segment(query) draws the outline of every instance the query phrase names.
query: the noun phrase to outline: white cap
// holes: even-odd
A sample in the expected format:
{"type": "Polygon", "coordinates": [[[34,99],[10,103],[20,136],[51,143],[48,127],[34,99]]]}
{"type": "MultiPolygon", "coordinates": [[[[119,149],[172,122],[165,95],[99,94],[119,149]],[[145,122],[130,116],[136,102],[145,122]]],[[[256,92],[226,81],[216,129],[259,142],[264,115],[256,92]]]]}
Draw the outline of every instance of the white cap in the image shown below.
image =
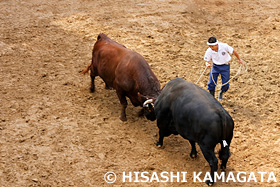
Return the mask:
{"type": "Polygon", "coordinates": [[[215,43],[211,43],[207,42],[207,45],[217,45],[218,43],[218,39],[215,43]]]}

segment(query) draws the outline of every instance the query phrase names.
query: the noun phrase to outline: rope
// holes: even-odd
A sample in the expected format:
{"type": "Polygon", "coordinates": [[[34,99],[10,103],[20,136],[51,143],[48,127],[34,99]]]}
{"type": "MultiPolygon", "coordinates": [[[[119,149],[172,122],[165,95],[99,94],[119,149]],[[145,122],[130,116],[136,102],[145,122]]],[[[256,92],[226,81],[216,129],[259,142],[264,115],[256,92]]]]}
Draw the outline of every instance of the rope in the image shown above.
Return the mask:
{"type": "Polygon", "coordinates": [[[207,68],[207,65],[204,70],[195,84],[197,84],[198,83],[205,72],[207,68]]]}
{"type": "MultiPolygon", "coordinates": [[[[236,76],[242,72],[246,72],[247,70],[247,64],[246,62],[242,60],[243,63],[241,64],[236,74],[230,79],[225,83],[220,86],[223,86],[229,83],[231,79],[235,78],[236,76]]],[[[199,78],[195,84],[197,84],[205,72],[207,68],[208,67],[206,67],[199,78]]],[[[214,81],[212,73],[212,67],[210,73],[213,83],[217,86],[217,83],[214,81]]]]}

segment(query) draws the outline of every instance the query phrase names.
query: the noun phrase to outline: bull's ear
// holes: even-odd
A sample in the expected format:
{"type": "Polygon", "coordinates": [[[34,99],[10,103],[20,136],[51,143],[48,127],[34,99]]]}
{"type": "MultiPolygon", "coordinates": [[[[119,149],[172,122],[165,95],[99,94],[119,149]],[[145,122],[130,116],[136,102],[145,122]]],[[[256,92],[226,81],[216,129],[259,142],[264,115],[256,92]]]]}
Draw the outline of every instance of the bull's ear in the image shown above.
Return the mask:
{"type": "Polygon", "coordinates": [[[139,93],[141,92],[138,92],[137,95],[139,101],[144,102],[148,99],[149,98],[147,98],[144,96],[139,93]]]}
{"type": "Polygon", "coordinates": [[[138,91],[137,96],[139,101],[140,100],[141,102],[142,98],[142,97],[140,93],[138,91]]]}

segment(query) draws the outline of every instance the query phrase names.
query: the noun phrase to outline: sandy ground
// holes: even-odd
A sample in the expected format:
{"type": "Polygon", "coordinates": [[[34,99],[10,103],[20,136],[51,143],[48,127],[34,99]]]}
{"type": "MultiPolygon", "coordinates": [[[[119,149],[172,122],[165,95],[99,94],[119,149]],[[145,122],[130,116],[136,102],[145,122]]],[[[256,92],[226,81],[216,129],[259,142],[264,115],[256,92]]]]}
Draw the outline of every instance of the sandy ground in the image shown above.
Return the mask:
{"type": "MultiPolygon", "coordinates": [[[[279,102],[280,84],[279,80],[280,32],[280,0],[214,0],[210,1],[200,0],[183,1],[165,0],[146,1],[140,0],[129,1],[109,0],[48,1],[38,0],[0,0],[0,93],[0,186],[111,186],[104,181],[104,174],[109,171],[115,172],[118,178],[113,186],[202,186],[206,184],[192,181],[192,172],[209,171],[209,167],[200,150],[197,159],[189,158],[190,144],[179,136],[171,136],[165,139],[164,149],[159,149],[154,145],[158,138],[156,123],[136,116],[140,108],[134,108],[130,103],[127,112],[128,121],[124,123],[119,120],[120,105],[114,90],[104,90],[104,84],[100,78],[96,78],[96,90],[93,94],[89,92],[90,77],[78,74],[91,60],[91,50],[98,34],[102,32],[114,40],[143,55],[163,85],[173,78],[180,77],[195,83],[204,69],[203,57],[207,48],[205,41],[212,35],[234,47],[241,57],[247,62],[248,70],[233,80],[222,104],[235,120],[234,136],[231,147],[232,155],[229,160],[227,172],[246,172],[247,180],[250,172],[273,172],[277,180],[268,182],[268,174],[264,175],[264,182],[257,176],[257,182],[217,182],[215,186],[280,186],[280,125],[279,102]],[[187,172],[187,182],[159,183],[155,182],[141,183],[122,183],[122,172],[138,172],[187,172]]],[[[209,74],[209,69],[198,84],[205,90],[209,74]]],[[[233,76],[239,67],[237,59],[233,57],[231,68],[233,76]]]]}

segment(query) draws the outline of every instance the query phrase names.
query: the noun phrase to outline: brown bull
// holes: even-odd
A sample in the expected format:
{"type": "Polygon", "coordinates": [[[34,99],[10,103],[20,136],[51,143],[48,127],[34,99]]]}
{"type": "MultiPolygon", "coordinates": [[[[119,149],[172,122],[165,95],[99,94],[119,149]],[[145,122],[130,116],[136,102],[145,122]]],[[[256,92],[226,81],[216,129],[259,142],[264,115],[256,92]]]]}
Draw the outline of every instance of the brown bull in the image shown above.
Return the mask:
{"type": "MultiPolygon", "coordinates": [[[[144,58],[139,54],[112,40],[104,34],[98,34],[97,40],[93,48],[92,55],[92,62],[83,72],[85,75],[90,69],[91,85],[90,91],[94,93],[95,89],[94,80],[96,76],[100,76],[105,83],[107,89],[110,88],[114,88],[116,91],[119,99],[122,106],[122,109],[120,118],[122,121],[126,121],[126,111],[127,103],[126,96],[130,99],[132,104],[136,107],[137,106],[143,106],[144,102],[150,99],[154,100],[160,93],[160,84],[157,78],[144,58]]],[[[146,113],[145,110],[149,110],[149,107],[144,107],[143,111],[146,113]]]]}

